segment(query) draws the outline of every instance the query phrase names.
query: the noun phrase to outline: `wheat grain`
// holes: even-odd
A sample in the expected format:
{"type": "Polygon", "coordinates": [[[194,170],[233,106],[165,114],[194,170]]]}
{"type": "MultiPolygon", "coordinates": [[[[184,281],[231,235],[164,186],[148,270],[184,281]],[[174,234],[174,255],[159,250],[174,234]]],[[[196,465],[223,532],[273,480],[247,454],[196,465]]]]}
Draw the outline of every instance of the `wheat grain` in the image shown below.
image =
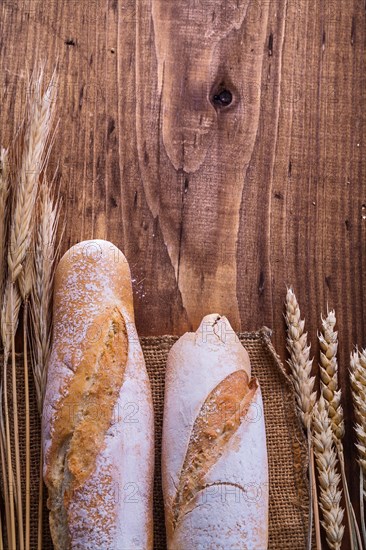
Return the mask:
{"type": "Polygon", "coordinates": [[[338,339],[338,333],[334,329],[336,322],[336,317],[333,309],[328,313],[326,318],[322,318],[322,332],[317,333],[321,349],[320,354],[320,369],[321,391],[326,401],[332,429],[336,437],[339,441],[343,438],[345,431],[343,410],[341,404],[341,391],[338,386],[338,363],[337,359],[338,339]]]}
{"type": "Polygon", "coordinates": [[[22,268],[19,274],[18,281],[18,285],[21,296],[23,301],[27,301],[33,285],[34,281],[34,254],[33,243],[34,227],[30,228],[31,234],[31,238],[27,252],[22,264],[22,268]]]}
{"type": "Polygon", "coordinates": [[[360,352],[357,350],[351,353],[350,364],[350,377],[356,423],[355,428],[357,439],[358,459],[359,463],[362,468],[364,477],[364,498],[366,498],[366,348],[360,352]]]}
{"type": "Polygon", "coordinates": [[[305,320],[301,320],[301,315],[300,308],[293,290],[288,288],[286,298],[286,309],[285,318],[288,330],[287,337],[287,349],[290,355],[288,362],[291,369],[292,378],[295,388],[297,404],[305,429],[310,426],[312,410],[316,401],[316,392],[313,391],[314,387],[315,377],[311,375],[312,364],[313,360],[309,358],[310,352],[310,347],[307,343],[307,334],[304,330],[305,324],[305,320]]]}
{"type": "Polygon", "coordinates": [[[333,434],[325,400],[322,395],[313,410],[313,433],[314,451],[318,468],[318,477],[320,489],[319,501],[323,516],[322,524],[325,530],[327,542],[329,546],[332,550],[340,550],[344,531],[343,519],[344,515],[344,510],[341,505],[342,490],[339,488],[341,477],[337,470],[337,455],[333,440],[333,434]]]}

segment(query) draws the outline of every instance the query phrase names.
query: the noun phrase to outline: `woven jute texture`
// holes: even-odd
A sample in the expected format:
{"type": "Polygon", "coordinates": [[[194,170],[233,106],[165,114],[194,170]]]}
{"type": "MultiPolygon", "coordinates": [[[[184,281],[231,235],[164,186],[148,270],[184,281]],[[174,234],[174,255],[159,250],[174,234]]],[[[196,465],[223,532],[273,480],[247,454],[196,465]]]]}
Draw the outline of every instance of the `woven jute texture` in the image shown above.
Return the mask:
{"type": "MultiPolygon", "coordinates": [[[[272,346],[268,329],[263,329],[254,333],[242,333],[238,335],[250,356],[253,374],[259,378],[263,396],[269,464],[269,493],[270,497],[269,520],[269,548],[275,550],[301,550],[306,548],[308,525],[308,511],[309,505],[307,475],[308,455],[302,430],[295,408],[294,395],[284,369],[272,346]]],[[[140,338],[152,386],[155,414],[156,451],[154,498],[154,550],[165,550],[166,546],[163,503],[162,499],[160,459],[164,392],[164,378],[167,354],[177,337],[173,336],[140,338]]],[[[31,455],[32,459],[31,478],[31,549],[37,549],[37,513],[40,435],[40,423],[35,401],[34,388],[31,382],[31,455]]],[[[19,376],[18,389],[20,432],[19,437],[21,454],[22,472],[25,472],[24,451],[25,431],[24,414],[24,386],[21,382],[21,364],[22,356],[18,356],[19,376]]],[[[45,506],[44,511],[44,550],[49,550],[53,548],[48,527],[47,511],[45,506]]]]}

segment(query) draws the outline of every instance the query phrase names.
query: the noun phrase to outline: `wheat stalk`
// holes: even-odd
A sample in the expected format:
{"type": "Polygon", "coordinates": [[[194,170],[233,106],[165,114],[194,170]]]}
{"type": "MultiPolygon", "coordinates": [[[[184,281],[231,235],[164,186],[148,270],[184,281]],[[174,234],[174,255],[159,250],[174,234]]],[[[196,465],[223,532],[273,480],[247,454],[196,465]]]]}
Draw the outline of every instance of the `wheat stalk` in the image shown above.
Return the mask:
{"type": "Polygon", "coordinates": [[[307,334],[304,330],[305,324],[305,320],[301,320],[301,314],[298,302],[292,289],[288,287],[286,297],[286,310],[285,317],[287,328],[287,347],[290,357],[288,361],[291,371],[291,375],[295,390],[297,406],[302,422],[307,434],[309,457],[310,506],[309,515],[309,535],[308,546],[310,550],[312,546],[311,540],[313,517],[314,516],[317,549],[321,549],[321,542],[317,495],[316,490],[315,469],[313,449],[311,434],[311,423],[312,411],[316,401],[316,393],[314,390],[315,377],[311,377],[311,372],[313,359],[310,359],[310,346],[307,341],[307,334]]]}
{"type": "MultiPolygon", "coordinates": [[[[10,499],[8,481],[7,474],[7,469],[5,452],[6,446],[6,435],[5,430],[4,419],[3,414],[0,414],[0,448],[1,464],[2,474],[3,488],[4,504],[5,512],[6,528],[6,532],[8,536],[11,531],[10,516],[10,499]]],[[[3,411],[3,390],[1,387],[0,392],[0,410],[3,411]]],[[[1,536],[1,540],[3,544],[4,539],[4,535],[2,531],[1,536]]],[[[8,539],[9,542],[9,536],[8,539]]]]}
{"type": "MultiPolygon", "coordinates": [[[[16,492],[17,512],[19,539],[18,543],[20,550],[23,550],[24,546],[23,514],[22,497],[20,462],[19,437],[18,406],[16,363],[15,344],[15,332],[14,325],[13,323],[11,333],[11,353],[12,375],[12,390],[13,412],[14,447],[15,451],[15,482],[16,492]]],[[[13,312],[17,311],[16,301],[19,297],[17,287],[10,281],[10,307],[13,312]]]]}
{"type": "Polygon", "coordinates": [[[30,546],[30,413],[29,390],[28,363],[28,350],[27,341],[28,319],[28,313],[29,295],[34,283],[34,252],[33,247],[34,229],[35,225],[34,220],[35,216],[33,216],[31,231],[32,240],[29,245],[28,251],[23,263],[22,269],[19,275],[18,284],[23,302],[23,366],[24,378],[25,400],[25,452],[26,456],[25,489],[25,549],[29,550],[30,546]]]}
{"type": "Polygon", "coordinates": [[[355,427],[357,441],[356,445],[358,452],[358,460],[360,468],[360,495],[361,525],[365,548],[366,546],[366,529],[363,510],[364,508],[364,499],[366,499],[366,348],[360,352],[356,349],[350,356],[350,377],[356,422],[355,427]]]}
{"type": "Polygon", "coordinates": [[[324,398],[334,438],[336,448],[339,458],[340,467],[345,499],[351,542],[354,548],[360,547],[362,549],[361,537],[353,507],[351,502],[345,470],[345,466],[342,439],[345,433],[343,409],[341,405],[341,390],[338,385],[338,363],[337,359],[338,341],[338,334],[335,330],[336,320],[335,310],[328,311],[326,318],[322,317],[322,328],[318,335],[320,346],[320,366],[321,392],[324,398]]]}
{"type": "Polygon", "coordinates": [[[5,148],[0,148],[0,309],[1,311],[4,290],[6,263],[6,239],[9,203],[8,199],[10,187],[8,160],[8,152],[5,148]]]}
{"type": "MultiPolygon", "coordinates": [[[[52,318],[51,309],[55,259],[57,254],[56,241],[56,236],[59,219],[59,213],[60,203],[58,199],[54,200],[50,189],[46,181],[41,185],[35,251],[35,280],[31,296],[32,342],[32,360],[33,374],[36,388],[38,409],[41,414],[43,404],[47,373],[46,369],[50,350],[51,326],[52,318]]],[[[40,468],[38,514],[38,549],[41,550],[42,540],[43,496],[42,464],[43,460],[42,447],[40,453],[40,468]]]]}
{"type": "MultiPolygon", "coordinates": [[[[0,313],[3,305],[6,263],[6,241],[7,227],[9,203],[8,199],[10,187],[10,183],[8,163],[8,151],[1,147],[0,150],[0,313]]],[[[6,437],[4,419],[2,412],[3,408],[2,393],[4,388],[0,387],[0,446],[3,484],[4,500],[4,504],[6,521],[7,533],[11,533],[10,520],[10,496],[7,476],[6,475],[7,470],[5,453],[6,445],[6,437]]],[[[1,534],[1,541],[3,544],[3,531],[1,534]]],[[[4,337],[6,342],[5,330],[4,328],[4,337]]],[[[3,332],[2,323],[0,323],[2,332],[3,332]]]]}
{"type": "MultiPolygon", "coordinates": [[[[21,272],[19,273],[18,284],[23,303],[23,366],[24,378],[25,400],[25,454],[26,461],[25,484],[25,549],[29,550],[30,546],[30,412],[29,389],[28,364],[27,332],[28,328],[28,311],[29,295],[33,286],[34,276],[34,251],[32,245],[34,241],[31,241],[25,258],[24,259],[21,272]]],[[[31,237],[33,240],[34,228],[34,220],[35,216],[32,217],[31,237]]]]}
{"type": "MultiPolygon", "coordinates": [[[[25,305],[24,312],[23,332],[25,396],[26,430],[26,510],[25,548],[29,550],[30,544],[30,435],[29,402],[28,366],[27,349],[27,329],[28,297],[33,284],[33,254],[31,254],[31,244],[34,232],[35,206],[38,190],[40,173],[43,169],[48,153],[47,145],[49,141],[53,118],[52,100],[55,92],[54,82],[55,72],[46,90],[42,95],[43,67],[31,78],[28,88],[29,93],[27,123],[24,139],[24,149],[20,169],[20,178],[15,201],[11,234],[11,244],[8,256],[9,271],[12,282],[18,281],[20,291],[25,305]]],[[[17,472],[18,478],[18,460],[16,460],[17,472]]]]}
{"type": "Polygon", "coordinates": [[[337,471],[337,455],[333,441],[333,434],[325,400],[322,395],[313,410],[313,436],[314,450],[318,471],[318,477],[320,489],[320,495],[319,499],[323,517],[322,524],[325,530],[328,545],[331,550],[340,550],[344,531],[344,527],[343,523],[344,511],[340,504],[342,492],[339,487],[340,483],[340,475],[337,471]]]}
{"type": "Polygon", "coordinates": [[[8,485],[7,505],[9,518],[7,523],[10,527],[10,531],[7,532],[8,536],[8,542],[11,548],[16,548],[16,535],[15,526],[14,503],[15,491],[13,490],[16,484],[14,479],[11,456],[11,447],[10,428],[7,386],[7,372],[9,356],[11,351],[15,333],[18,325],[19,311],[21,303],[21,298],[16,286],[13,294],[12,284],[8,279],[5,290],[1,313],[1,334],[3,346],[4,362],[2,386],[2,390],[4,398],[4,417],[2,416],[1,426],[2,430],[1,444],[5,443],[5,447],[1,454],[6,456],[7,465],[2,460],[3,470],[7,470],[8,478],[8,485]]]}

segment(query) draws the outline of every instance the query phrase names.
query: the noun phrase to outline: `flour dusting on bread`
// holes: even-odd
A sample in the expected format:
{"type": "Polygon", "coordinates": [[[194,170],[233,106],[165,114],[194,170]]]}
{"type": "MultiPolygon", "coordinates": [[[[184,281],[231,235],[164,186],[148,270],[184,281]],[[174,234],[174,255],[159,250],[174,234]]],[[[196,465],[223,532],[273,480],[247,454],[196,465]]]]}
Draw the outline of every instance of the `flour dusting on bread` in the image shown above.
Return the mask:
{"type": "Polygon", "coordinates": [[[42,426],[44,455],[44,478],[49,492],[50,524],[55,550],[131,547],[152,549],[152,497],[154,432],[151,391],[141,348],[136,336],[130,271],[125,256],[110,242],[97,240],[83,242],[71,248],[62,258],[56,271],[55,280],[52,348],[50,357],[42,426]],[[130,402],[138,409],[137,424],[127,424],[124,412],[130,402]],[[123,492],[129,484],[135,484],[139,497],[135,502],[126,501],[123,492]]]}
{"type": "Polygon", "coordinates": [[[195,333],[186,333],[173,345],[168,356],[165,386],[165,398],[162,452],[162,475],[168,550],[187,550],[193,548],[209,548],[213,550],[236,548],[252,550],[266,550],[268,541],[268,467],[262,397],[258,380],[252,377],[249,356],[232,329],[227,319],[217,314],[205,316],[195,333]]]}

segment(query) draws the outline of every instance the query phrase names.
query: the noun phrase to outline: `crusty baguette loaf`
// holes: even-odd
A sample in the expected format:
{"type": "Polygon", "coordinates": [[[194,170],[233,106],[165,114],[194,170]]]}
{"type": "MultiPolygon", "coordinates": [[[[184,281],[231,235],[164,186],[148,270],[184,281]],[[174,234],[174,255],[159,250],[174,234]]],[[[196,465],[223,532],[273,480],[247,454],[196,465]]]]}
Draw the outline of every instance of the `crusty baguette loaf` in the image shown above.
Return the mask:
{"type": "Polygon", "coordinates": [[[251,377],[249,356],[233,331],[227,319],[216,314],[204,317],[196,333],[186,333],[174,344],[169,353],[167,362],[162,450],[162,476],[168,546],[169,550],[213,550],[217,549],[266,550],[268,542],[268,468],[262,398],[258,380],[251,377]]]}
{"type": "Polygon", "coordinates": [[[126,258],[112,243],[100,240],[82,242],[72,247],[59,262],[55,277],[52,347],[49,364],[42,425],[44,457],[44,478],[48,491],[51,533],[56,550],[76,549],[91,550],[144,550],[152,548],[152,502],[154,429],[151,391],[142,352],[135,329],[130,271],[126,258]]]}

